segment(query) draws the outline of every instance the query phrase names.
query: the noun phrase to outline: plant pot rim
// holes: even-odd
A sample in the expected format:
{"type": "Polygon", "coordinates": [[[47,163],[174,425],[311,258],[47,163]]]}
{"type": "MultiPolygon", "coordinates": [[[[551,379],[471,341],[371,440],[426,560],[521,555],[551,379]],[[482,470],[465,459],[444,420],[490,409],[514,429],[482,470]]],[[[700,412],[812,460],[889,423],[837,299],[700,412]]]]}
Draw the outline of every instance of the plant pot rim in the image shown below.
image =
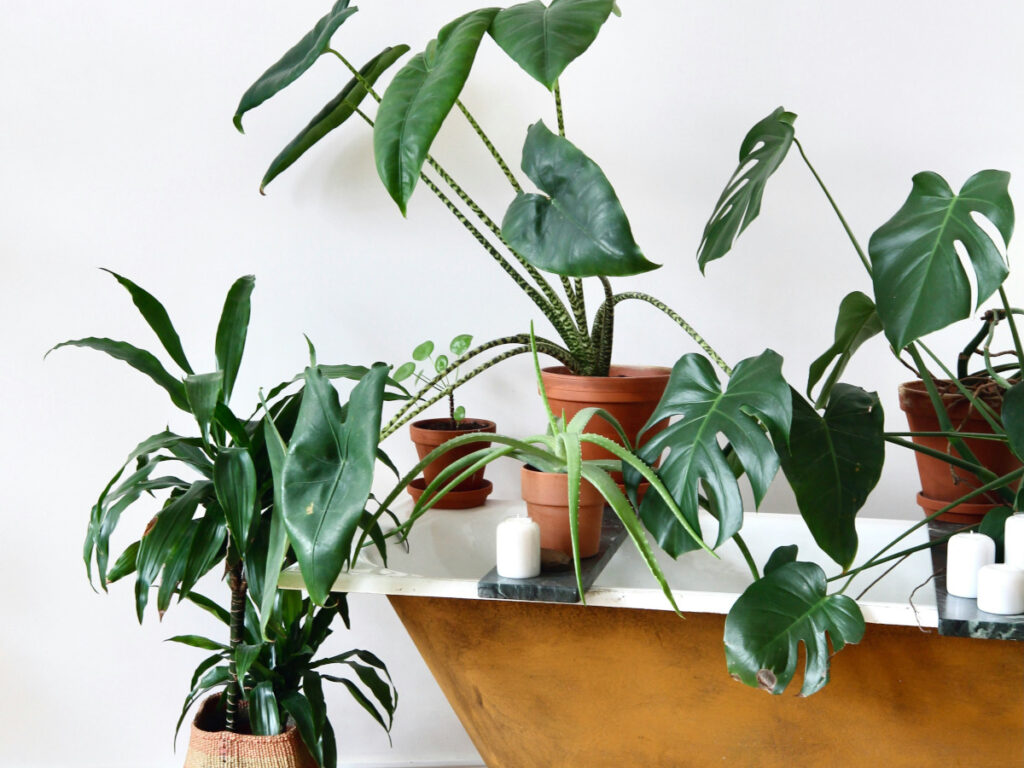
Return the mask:
{"type": "MultiPolygon", "coordinates": [[[[291,742],[300,738],[296,724],[289,718],[284,730],[280,734],[266,735],[261,735],[228,731],[226,729],[210,730],[201,725],[202,719],[210,715],[211,710],[215,709],[222,694],[218,692],[207,696],[202,702],[191,723],[191,739],[202,741],[207,743],[231,741],[244,742],[248,740],[257,741],[264,743],[291,742]]],[[[243,702],[241,706],[248,706],[243,702]]]]}
{"type": "Polygon", "coordinates": [[[496,423],[486,419],[466,416],[459,423],[473,424],[473,427],[457,427],[453,429],[449,426],[441,427],[440,424],[449,425],[453,422],[451,418],[433,418],[417,420],[410,424],[410,432],[425,432],[429,433],[450,432],[461,434],[476,432],[496,432],[496,423]]]}
{"type": "MultiPolygon", "coordinates": [[[[918,408],[925,410],[933,410],[927,388],[923,380],[919,379],[901,383],[898,388],[899,404],[901,409],[905,411],[914,410],[918,408]]],[[[958,405],[966,406],[970,401],[958,390],[954,391],[940,392],[940,398],[945,404],[947,408],[958,405]]],[[[1001,409],[1003,398],[1002,389],[998,388],[998,392],[982,391],[979,395],[983,402],[1001,409]]],[[[973,376],[960,381],[964,383],[970,382],[974,384],[983,383],[987,386],[991,384],[995,384],[995,380],[988,377],[973,376]]],[[[951,385],[954,380],[948,379],[936,379],[935,384],[942,386],[951,385]]],[[[972,407],[972,414],[981,417],[972,407]]]]}
{"type": "MultiPolygon", "coordinates": [[[[484,479],[466,489],[449,491],[445,496],[434,505],[434,509],[470,509],[482,506],[493,490],[493,484],[488,480],[484,479]]],[[[419,477],[410,482],[406,489],[415,502],[419,501],[426,489],[425,478],[419,477]]]]}
{"type": "Polygon", "coordinates": [[[609,376],[582,376],[570,373],[566,366],[551,366],[542,369],[541,374],[544,388],[549,398],[592,404],[623,402],[658,402],[665,391],[671,372],[671,368],[660,366],[624,366],[612,365],[609,376]]]}
{"type": "Polygon", "coordinates": [[[547,366],[542,368],[542,376],[548,376],[558,379],[562,378],[574,381],[592,381],[599,382],[611,379],[643,379],[662,380],[671,375],[672,368],[664,366],[646,365],[642,366],[634,365],[610,365],[608,376],[585,376],[571,373],[567,367],[563,365],[547,366]]]}

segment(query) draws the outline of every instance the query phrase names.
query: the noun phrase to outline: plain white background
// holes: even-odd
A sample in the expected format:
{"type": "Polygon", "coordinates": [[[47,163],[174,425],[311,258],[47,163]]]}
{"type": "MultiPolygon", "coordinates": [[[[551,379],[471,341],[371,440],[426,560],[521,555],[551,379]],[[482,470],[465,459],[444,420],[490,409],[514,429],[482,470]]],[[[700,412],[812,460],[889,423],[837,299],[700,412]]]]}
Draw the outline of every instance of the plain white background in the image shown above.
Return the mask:
{"type": "MultiPolygon", "coordinates": [[[[258,182],[272,157],[348,79],[339,62],[326,56],[299,83],[246,118],[247,136],[237,134],[230,119],[242,91],[329,8],[329,2],[90,2],[6,0],[0,13],[0,326],[3,330],[0,558],[4,600],[0,623],[0,764],[15,766],[174,766],[183,759],[171,751],[171,730],[199,652],[159,641],[182,632],[217,631],[185,605],[138,628],[127,583],[98,596],[86,584],[79,552],[89,505],[137,440],[165,426],[188,429],[161,392],[124,365],[80,349],[42,355],[59,340],[97,334],[156,348],[126,294],[98,266],[133,277],[164,301],[197,368],[213,369],[213,336],[224,293],[237,275],[257,275],[249,342],[234,404],[239,412],[255,402],[256,391],[298,373],[305,361],[304,332],[316,342],[321,362],[402,362],[416,343],[468,332],[480,339],[524,331],[537,312],[424,188],[417,191],[404,221],[375,178],[369,130],[354,119],[258,196],[258,182]]],[[[603,166],[625,207],[640,245],[661,271],[616,282],[620,289],[649,290],[679,311],[732,363],[770,346],[784,355],[789,380],[802,384],[808,363],[829,345],[838,301],[852,289],[870,290],[867,278],[814,181],[794,153],[769,185],[761,215],[731,255],[700,276],[694,257],[704,223],[729,175],[746,129],[780,104],[800,115],[796,130],[862,242],[901,205],[915,171],[936,170],[955,187],[980,168],[1024,170],[1021,34],[1024,8],[1011,2],[756,2],[620,0],[625,17],[610,20],[591,52],[572,65],[562,80],[568,136],[603,166]]],[[[401,695],[393,746],[339,690],[329,700],[344,760],[352,764],[471,764],[479,758],[384,599],[353,599],[354,629],[331,638],[331,650],[370,647],[389,662],[401,695]]],[[[540,117],[554,125],[552,99],[486,39],[463,99],[514,165],[527,126],[540,117]]],[[[446,22],[474,5],[464,0],[378,0],[348,21],[334,43],[362,63],[386,44],[405,42],[417,50],[446,22]]],[[[471,415],[491,416],[508,432],[523,434],[542,428],[527,361],[518,358],[466,387],[461,397],[471,415]]],[[[443,129],[434,153],[496,219],[510,200],[509,190],[459,115],[443,129]]],[[[694,346],[666,320],[639,304],[621,309],[617,329],[617,362],[669,364],[694,346]]],[[[881,392],[890,429],[903,428],[893,392],[906,374],[877,339],[850,365],[847,380],[881,392]]],[[[890,449],[885,475],[863,515],[915,518],[913,458],[890,449]]],[[[401,435],[385,445],[406,466],[412,453],[401,435]]],[[[790,495],[776,488],[765,508],[791,511],[790,495]]],[[[514,467],[493,472],[514,493],[514,467]]],[[[934,342],[948,353],[969,331],[934,342]]],[[[123,525],[140,528],[148,517],[141,511],[123,525]]],[[[1019,273],[1009,286],[1021,300],[1019,273]]]]}

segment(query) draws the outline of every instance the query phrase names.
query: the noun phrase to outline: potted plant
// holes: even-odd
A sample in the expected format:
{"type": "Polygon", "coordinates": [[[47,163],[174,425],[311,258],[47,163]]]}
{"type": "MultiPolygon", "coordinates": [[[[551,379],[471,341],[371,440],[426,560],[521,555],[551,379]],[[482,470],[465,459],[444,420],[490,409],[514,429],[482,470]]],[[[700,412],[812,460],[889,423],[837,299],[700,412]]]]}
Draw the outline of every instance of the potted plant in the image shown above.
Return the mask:
{"type": "MultiPolygon", "coordinates": [[[[455,390],[452,385],[458,378],[458,368],[448,374],[449,358],[444,354],[433,357],[435,344],[428,340],[417,346],[412,353],[413,361],[407,362],[397,368],[393,377],[397,383],[413,378],[439,392],[447,393],[449,418],[422,419],[410,424],[410,435],[421,459],[438,446],[459,435],[475,432],[494,432],[496,428],[494,421],[466,417],[464,407],[455,405],[455,390]],[[418,365],[425,362],[429,363],[434,373],[441,376],[440,380],[432,383],[433,374],[428,376],[418,365]]],[[[491,492],[492,484],[484,479],[482,468],[440,500],[436,507],[462,509],[480,506],[491,492]]],[[[414,499],[418,499],[424,489],[448,463],[459,456],[455,453],[450,453],[424,467],[423,478],[416,478],[407,487],[414,499]]],[[[460,334],[451,341],[448,351],[457,359],[471,347],[472,335],[460,334]]]]}
{"type": "MultiPolygon", "coordinates": [[[[424,51],[408,59],[381,97],[374,89],[377,80],[410,49],[404,45],[389,46],[358,69],[330,44],[338,28],[356,12],[345,0],[339,0],[308,34],[269,69],[242,96],[233,120],[240,131],[244,115],[296,80],[325,53],[337,58],[353,78],[272,161],[261,183],[261,191],[321,139],[356,114],[373,129],[375,159],[382,182],[403,213],[420,180],[548,319],[561,341],[537,338],[537,350],[562,364],[542,374],[554,410],[572,418],[581,408],[598,407],[613,413],[633,441],[663,393],[670,371],[664,367],[618,367],[611,365],[615,308],[624,301],[639,301],[655,307],[683,329],[725,372],[730,369],[691,325],[661,301],[643,292],[614,292],[610,278],[639,274],[657,268],[639,249],[614,189],[598,165],[566,137],[558,78],[564,69],[593,43],[608,17],[617,11],[613,0],[555,0],[548,8],[537,2],[472,11],[446,24],[424,51]],[[484,36],[490,36],[523,70],[553,94],[557,134],[539,120],[529,127],[522,155],[522,170],[542,193],[530,193],[459,97],[484,36]],[[506,182],[513,197],[501,221],[487,214],[429,152],[443,123],[456,108],[467,119],[506,182]],[[596,311],[588,316],[583,278],[596,279],[603,299],[596,311]],[[374,118],[362,110],[367,95],[379,104],[374,118]],[[470,211],[465,216],[454,199],[470,211]]],[[[469,348],[428,382],[388,423],[383,432],[388,436],[454,388],[508,357],[529,352],[529,338],[517,333],[469,348]],[[494,354],[429,397],[446,376],[479,357],[494,354]]],[[[599,418],[589,428],[617,441],[609,425],[599,418]]],[[[611,457],[596,446],[585,445],[586,458],[611,457]]]]}
{"type": "Polygon", "coordinates": [[[188,601],[224,621],[226,638],[220,640],[194,635],[176,636],[170,640],[212,652],[196,669],[178,726],[199,698],[213,691],[193,723],[188,765],[221,765],[225,758],[240,766],[255,766],[276,755],[283,765],[331,767],[337,763],[334,733],[325,708],[322,681],[340,681],[386,730],[390,730],[396,699],[386,667],[371,652],[360,650],[314,660],[337,615],[348,624],[345,595],[330,595],[327,590],[348,557],[346,518],[361,520],[370,488],[355,477],[360,472],[372,477],[388,367],[311,367],[298,391],[289,388],[298,378],[274,388],[254,415],[241,419],[228,407],[246,342],[254,278],[242,277],[229,289],[216,333],[216,371],[195,374],[165,308],[154,296],[127,278],[111,273],[127,291],[183,377],[172,375],[154,354],[122,341],[92,337],[57,344],[95,349],[128,363],[166,390],[173,404],[196,420],[199,435],[185,436],[165,430],[143,440],[104,487],[90,515],[83,555],[91,582],[94,572],[102,589],[134,573],[135,610],[140,623],[153,600],[161,617],[174,601],[188,601]],[[349,509],[313,515],[308,508],[285,513],[277,477],[287,479],[291,465],[303,461],[303,449],[318,442],[310,429],[311,413],[339,400],[327,377],[356,378],[350,413],[336,428],[353,436],[344,466],[350,485],[349,509]],[[169,492],[158,513],[110,566],[110,539],[125,515],[143,498],[162,491],[169,492]],[[229,609],[195,591],[201,576],[223,568],[231,596],[229,609]],[[276,589],[281,568],[297,560],[307,577],[311,598],[276,589]],[[335,545],[334,553],[311,558],[311,545],[335,545]],[[334,665],[351,670],[355,680],[326,673],[334,665]],[[191,477],[157,473],[171,465],[189,471],[191,477]],[[315,542],[307,534],[311,521],[320,524],[315,542]],[[287,448],[280,435],[291,438],[287,448]]]}

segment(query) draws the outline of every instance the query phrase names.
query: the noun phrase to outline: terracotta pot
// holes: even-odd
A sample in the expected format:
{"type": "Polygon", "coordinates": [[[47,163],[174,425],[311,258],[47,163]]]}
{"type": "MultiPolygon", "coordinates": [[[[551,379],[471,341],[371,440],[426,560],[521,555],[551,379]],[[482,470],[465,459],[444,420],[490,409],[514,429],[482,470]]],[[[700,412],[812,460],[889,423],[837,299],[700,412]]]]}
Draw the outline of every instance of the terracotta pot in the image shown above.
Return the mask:
{"type": "Polygon", "coordinates": [[[233,768],[317,768],[317,763],[304,744],[294,724],[289,724],[284,733],[272,736],[257,736],[249,734],[233,733],[223,730],[223,717],[217,710],[220,694],[216,694],[205,699],[192,723],[189,745],[183,768],[222,768],[227,765],[233,768]]]}
{"type": "MultiPolygon", "coordinates": [[[[462,435],[480,432],[493,433],[497,430],[495,423],[487,420],[467,418],[456,424],[449,419],[429,419],[417,421],[410,425],[410,434],[421,460],[437,447],[451,439],[462,435]]],[[[487,447],[490,443],[478,442],[451,451],[429,464],[424,470],[424,484],[420,491],[432,482],[443,469],[458,459],[482,448],[487,447]]],[[[460,493],[480,490],[485,483],[483,479],[484,471],[483,468],[452,490],[460,493]]],[[[438,508],[467,508],[464,502],[456,505],[456,499],[449,500],[447,496],[434,505],[438,508]]],[[[487,496],[485,492],[479,503],[487,496]]]]}
{"type": "MultiPolygon", "coordinates": [[[[540,526],[541,548],[557,550],[572,556],[572,541],[569,520],[567,475],[543,472],[524,466],[521,471],[522,497],[526,503],[529,516],[540,526]]],[[[599,553],[604,504],[604,498],[596,488],[586,480],[581,480],[578,516],[578,531],[580,555],[583,559],[599,553]]]]}
{"type": "MultiPolygon", "coordinates": [[[[929,515],[983,484],[974,474],[919,452],[915,452],[922,488],[917,502],[929,515]]],[[[900,384],[899,393],[900,408],[905,411],[911,431],[932,432],[940,430],[937,416],[922,380],[900,384]]],[[[965,432],[992,434],[991,427],[950,382],[937,381],[949,418],[955,428],[965,432]]],[[[1021,466],[1021,462],[1010,452],[1005,443],[990,440],[964,439],[965,443],[983,465],[997,475],[1004,475],[1021,466]]],[[[960,504],[938,518],[943,521],[970,523],[976,522],[990,510],[1005,505],[996,494],[983,494],[966,503],[960,504]]],[[[914,443],[955,456],[947,439],[938,437],[913,437],[914,443]]],[[[1002,405],[1001,389],[980,392],[983,401],[999,413],[1002,405]]]]}

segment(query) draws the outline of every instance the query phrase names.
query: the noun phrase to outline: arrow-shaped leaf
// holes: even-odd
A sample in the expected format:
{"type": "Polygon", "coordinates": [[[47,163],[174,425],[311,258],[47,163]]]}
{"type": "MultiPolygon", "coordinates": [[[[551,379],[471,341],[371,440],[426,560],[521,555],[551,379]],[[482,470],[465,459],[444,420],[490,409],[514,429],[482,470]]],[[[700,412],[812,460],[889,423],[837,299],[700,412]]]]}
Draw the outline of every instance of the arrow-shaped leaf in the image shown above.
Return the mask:
{"type": "Polygon", "coordinates": [[[598,165],[569,141],[552,133],[541,121],[529,127],[523,150],[522,169],[545,194],[519,193],[508,208],[502,223],[502,234],[511,247],[536,267],[556,274],[575,277],[632,275],[651,270],[660,266],[646,260],[634,239],[627,217],[611,185],[598,165]]]}
{"type": "Polygon", "coordinates": [[[974,271],[977,285],[976,307],[993,294],[1007,276],[1008,268],[1000,248],[975,220],[975,216],[985,217],[998,231],[1005,245],[1009,244],[1014,225],[1014,209],[1008,193],[1009,173],[986,169],[972,176],[957,195],[942,177],[932,171],[914,175],[911,193],[898,212],[872,235],[869,245],[875,301],[887,337],[894,348],[900,350],[920,337],[969,316],[972,310],[970,282],[956,249],[957,242],[962,246],[974,271]]]}

